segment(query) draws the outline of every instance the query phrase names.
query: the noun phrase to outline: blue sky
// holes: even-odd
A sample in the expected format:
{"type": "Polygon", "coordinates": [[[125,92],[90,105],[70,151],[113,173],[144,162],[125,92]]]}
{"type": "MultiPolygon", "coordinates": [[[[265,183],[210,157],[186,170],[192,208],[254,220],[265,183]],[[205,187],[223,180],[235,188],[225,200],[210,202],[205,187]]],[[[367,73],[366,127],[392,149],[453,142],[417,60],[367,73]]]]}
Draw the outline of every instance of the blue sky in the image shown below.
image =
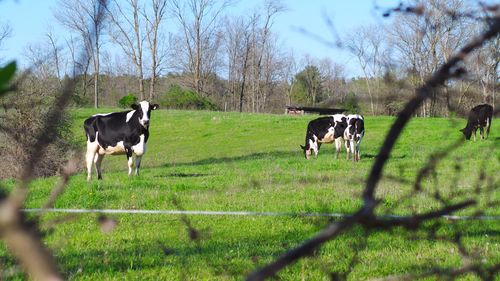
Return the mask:
{"type": "MultiPolygon", "coordinates": [[[[391,0],[382,1],[366,0],[290,0],[282,2],[288,9],[276,17],[273,27],[273,31],[278,34],[281,43],[284,48],[292,49],[296,56],[301,57],[307,54],[314,58],[330,57],[334,62],[345,65],[349,76],[359,74],[359,68],[349,54],[338,49],[326,45],[305,35],[297,30],[298,27],[303,28],[330,41],[335,39],[324,17],[330,18],[334,25],[336,30],[340,35],[345,34],[357,26],[370,23],[381,24],[387,21],[379,15],[383,12],[374,10],[375,2],[386,7],[396,6],[399,1],[391,0]]],[[[16,59],[23,63],[23,51],[28,44],[40,42],[45,39],[48,28],[52,28],[54,34],[63,38],[68,36],[67,32],[58,25],[53,16],[53,11],[56,5],[57,0],[0,0],[0,22],[8,22],[13,29],[13,36],[7,40],[0,51],[0,58],[16,59]]],[[[262,0],[240,0],[233,9],[237,14],[251,13],[255,7],[265,2],[262,0]]]]}

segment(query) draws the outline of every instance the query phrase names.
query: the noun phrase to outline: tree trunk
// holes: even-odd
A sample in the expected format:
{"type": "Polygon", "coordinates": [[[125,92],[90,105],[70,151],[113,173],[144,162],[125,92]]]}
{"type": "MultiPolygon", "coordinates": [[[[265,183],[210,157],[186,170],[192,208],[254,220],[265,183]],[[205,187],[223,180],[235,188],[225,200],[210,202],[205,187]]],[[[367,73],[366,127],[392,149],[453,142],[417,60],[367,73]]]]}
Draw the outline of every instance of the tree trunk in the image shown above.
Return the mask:
{"type": "Polygon", "coordinates": [[[239,112],[242,112],[243,110],[243,106],[244,92],[246,79],[247,67],[248,58],[250,50],[248,43],[247,41],[247,47],[245,56],[244,63],[242,71],[242,83],[240,91],[239,106],[239,112]]]}
{"type": "Polygon", "coordinates": [[[99,106],[99,73],[100,69],[99,52],[100,51],[99,48],[98,39],[96,39],[96,43],[95,62],[95,66],[94,85],[94,104],[95,108],[98,108],[99,106]]]}

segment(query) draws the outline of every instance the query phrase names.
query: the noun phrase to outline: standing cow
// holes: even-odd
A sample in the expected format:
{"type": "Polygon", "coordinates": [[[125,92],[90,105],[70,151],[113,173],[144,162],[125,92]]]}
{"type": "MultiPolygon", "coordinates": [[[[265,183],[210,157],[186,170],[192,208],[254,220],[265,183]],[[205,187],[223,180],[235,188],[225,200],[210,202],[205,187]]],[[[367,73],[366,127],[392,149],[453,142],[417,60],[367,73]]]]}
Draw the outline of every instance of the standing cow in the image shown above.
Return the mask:
{"type": "Polygon", "coordinates": [[[347,152],[347,159],[349,159],[349,154],[352,153],[353,157],[353,161],[360,161],[360,144],[362,139],[364,135],[364,120],[363,116],[356,114],[352,114],[347,116],[347,127],[344,132],[344,136],[345,144],[347,152]]]}
{"type": "Polygon", "coordinates": [[[481,139],[485,139],[484,134],[484,128],[486,128],[486,138],[488,138],[493,114],[493,107],[488,104],[482,104],[476,106],[469,111],[468,119],[466,127],[460,130],[464,135],[467,140],[470,140],[472,133],[474,134],[474,141],[476,141],[476,132],[479,127],[480,131],[481,139]]]}
{"type": "Polygon", "coordinates": [[[95,163],[98,180],[102,178],[101,162],[106,154],[113,155],[126,155],[129,169],[128,175],[130,176],[134,165],[132,155],[136,154],[135,165],[135,175],[139,174],[141,159],[146,150],[146,146],[149,136],[150,112],[160,107],[156,104],[151,104],[146,101],[142,101],[138,104],[131,105],[133,110],[104,114],[97,114],[92,116],[84,121],[84,127],[87,138],[86,165],[87,169],[87,180],[91,180],[91,172],[93,163],[95,163]]]}
{"type": "Polygon", "coordinates": [[[309,159],[313,151],[316,157],[317,157],[320,147],[322,143],[331,143],[335,141],[336,151],[336,157],[338,157],[342,144],[342,139],[344,130],[347,126],[347,120],[345,114],[335,114],[335,115],[317,118],[309,122],[307,128],[305,142],[305,146],[300,145],[304,152],[305,158],[309,159]]]}

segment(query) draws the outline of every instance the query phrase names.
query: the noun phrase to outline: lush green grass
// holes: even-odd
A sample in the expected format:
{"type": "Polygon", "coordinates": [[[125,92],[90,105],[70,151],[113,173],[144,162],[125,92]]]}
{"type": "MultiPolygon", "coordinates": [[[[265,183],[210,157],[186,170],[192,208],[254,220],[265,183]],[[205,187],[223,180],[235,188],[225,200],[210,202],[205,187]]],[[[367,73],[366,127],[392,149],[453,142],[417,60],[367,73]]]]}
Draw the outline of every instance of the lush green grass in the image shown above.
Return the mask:
{"type": "MultiPolygon", "coordinates": [[[[341,158],[335,161],[333,146],[324,144],[318,158],[306,161],[299,147],[303,143],[307,122],[315,116],[300,117],[193,111],[160,111],[152,112],[151,134],[140,177],[127,178],[126,156],[111,156],[104,159],[104,180],[87,183],[83,172],[73,177],[66,191],[56,202],[56,208],[177,209],[223,211],[332,212],[349,213],[361,206],[360,195],[367,175],[393,118],[389,117],[366,117],[366,133],[362,145],[360,163],[347,162],[344,151],[341,158]]],[[[84,215],[68,218],[60,214],[46,214],[43,219],[46,225],[55,219],[67,218],[66,222],[50,228],[45,240],[53,250],[66,277],[78,280],[241,280],[244,275],[310,237],[327,224],[327,219],[287,217],[188,216],[189,223],[199,231],[199,239],[194,242],[189,239],[187,224],[180,216],[158,215],[117,215],[118,226],[110,233],[101,233],[96,215],[84,215]]],[[[346,272],[355,249],[362,248],[350,279],[356,280],[424,270],[434,266],[459,266],[461,261],[456,246],[434,238],[415,240],[413,236],[399,229],[389,233],[373,233],[365,240],[366,235],[362,229],[355,229],[326,245],[312,258],[305,259],[279,273],[283,280],[329,280],[329,272],[346,272]],[[366,248],[360,247],[366,241],[366,248]]],[[[433,210],[441,205],[430,196],[419,195],[410,200],[404,198],[413,191],[412,184],[419,169],[434,152],[441,151],[461,137],[458,129],[464,126],[465,120],[431,119],[414,119],[399,140],[385,171],[385,176],[377,191],[377,196],[383,199],[378,212],[401,214],[433,210]]],[[[454,203],[474,194],[475,187],[491,190],[478,198],[481,207],[486,207],[491,200],[500,200],[498,188],[500,163],[499,137],[500,122],[493,122],[492,133],[487,141],[466,142],[438,165],[436,173],[423,181],[423,188],[433,194],[436,187],[454,203]],[[478,180],[483,170],[489,176],[484,180],[478,180]]],[[[457,228],[463,231],[466,244],[484,256],[487,263],[500,262],[500,222],[496,221],[446,223],[438,228],[439,235],[452,235],[457,228]]],[[[36,180],[31,187],[27,207],[39,207],[46,201],[58,178],[36,180]]],[[[95,110],[73,110],[75,142],[83,148],[85,140],[81,122],[95,110]]],[[[495,205],[484,210],[487,215],[500,215],[500,209],[495,205]]],[[[13,262],[3,249],[0,255],[7,266],[13,262]]],[[[459,213],[465,215],[473,213],[473,209],[459,213]]]]}

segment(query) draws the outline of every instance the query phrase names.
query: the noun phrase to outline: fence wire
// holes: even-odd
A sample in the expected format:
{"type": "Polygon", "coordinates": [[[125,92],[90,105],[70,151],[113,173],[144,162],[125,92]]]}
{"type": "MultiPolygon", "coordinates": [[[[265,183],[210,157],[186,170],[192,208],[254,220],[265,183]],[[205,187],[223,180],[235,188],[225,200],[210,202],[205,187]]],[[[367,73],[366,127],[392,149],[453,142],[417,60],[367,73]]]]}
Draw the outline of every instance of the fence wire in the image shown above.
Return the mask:
{"type": "MultiPolygon", "coordinates": [[[[108,214],[127,214],[162,215],[190,215],[213,216],[251,216],[274,217],[320,217],[343,218],[347,218],[352,216],[351,214],[333,213],[300,213],[286,212],[265,212],[243,211],[214,211],[192,210],[145,210],[107,209],[82,209],[40,208],[31,208],[29,209],[22,209],[23,212],[30,213],[41,213],[45,212],[58,213],[78,213],[83,214],[87,213],[108,214]]],[[[500,220],[500,216],[467,216],[445,215],[440,218],[450,220],[500,220]]],[[[408,216],[389,214],[386,214],[378,216],[381,218],[403,218],[408,216]]]]}

